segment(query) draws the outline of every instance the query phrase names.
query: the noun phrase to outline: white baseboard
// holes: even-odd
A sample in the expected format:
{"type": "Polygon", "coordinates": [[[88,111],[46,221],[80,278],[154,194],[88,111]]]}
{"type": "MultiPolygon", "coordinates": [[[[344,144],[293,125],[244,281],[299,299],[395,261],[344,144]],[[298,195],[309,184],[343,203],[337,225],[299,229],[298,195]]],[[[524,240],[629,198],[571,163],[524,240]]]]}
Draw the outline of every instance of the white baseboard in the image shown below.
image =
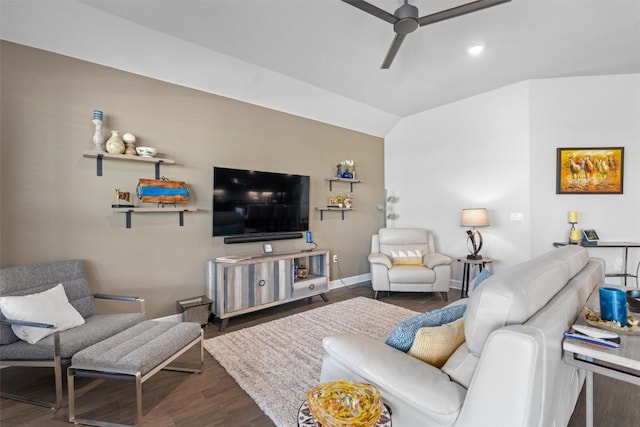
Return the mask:
{"type": "Polygon", "coordinates": [[[459,289],[463,288],[462,287],[462,281],[458,280],[451,280],[450,283],[450,288],[459,289]]]}
{"type": "MultiPolygon", "coordinates": [[[[333,280],[329,282],[329,289],[334,289],[342,287],[361,283],[371,281],[371,276],[370,272],[365,274],[359,275],[341,279],[333,280]]],[[[457,280],[450,280],[450,288],[457,289],[461,289],[461,281],[457,280]]]]}
{"type": "MultiPolygon", "coordinates": [[[[371,273],[365,273],[367,274],[358,275],[345,278],[341,279],[333,280],[329,282],[329,289],[336,289],[341,287],[355,285],[360,283],[367,282],[371,280],[371,273]]],[[[161,321],[165,321],[180,322],[186,321],[185,317],[185,313],[180,313],[178,314],[170,315],[158,318],[152,319],[151,320],[161,321]]],[[[461,281],[456,281],[452,280],[450,283],[450,288],[461,289],[461,281]]]]}
{"type": "Polygon", "coordinates": [[[329,289],[334,289],[338,288],[357,284],[370,281],[371,280],[371,276],[370,272],[365,274],[360,275],[329,281],[329,289]]]}

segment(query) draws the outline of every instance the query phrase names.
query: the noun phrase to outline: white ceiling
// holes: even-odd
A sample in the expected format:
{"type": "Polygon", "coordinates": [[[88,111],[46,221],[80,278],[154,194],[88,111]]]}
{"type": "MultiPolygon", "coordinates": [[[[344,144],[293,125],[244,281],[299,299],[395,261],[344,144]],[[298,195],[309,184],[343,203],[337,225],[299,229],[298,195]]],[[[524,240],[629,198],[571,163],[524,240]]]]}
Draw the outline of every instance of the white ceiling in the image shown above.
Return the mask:
{"type": "MultiPolygon", "coordinates": [[[[526,79],[640,72],[640,0],[519,0],[420,28],[408,35],[389,71],[379,68],[394,35],[392,25],[338,0],[80,0],[84,4],[204,48],[224,54],[343,96],[400,117],[409,115],[526,79]],[[467,46],[475,42],[484,42],[487,47],[482,57],[472,57],[466,53],[467,46]]],[[[459,5],[471,0],[410,0],[419,10],[420,16],[459,5]]],[[[402,4],[402,0],[370,0],[373,4],[391,13],[402,4]]]]}

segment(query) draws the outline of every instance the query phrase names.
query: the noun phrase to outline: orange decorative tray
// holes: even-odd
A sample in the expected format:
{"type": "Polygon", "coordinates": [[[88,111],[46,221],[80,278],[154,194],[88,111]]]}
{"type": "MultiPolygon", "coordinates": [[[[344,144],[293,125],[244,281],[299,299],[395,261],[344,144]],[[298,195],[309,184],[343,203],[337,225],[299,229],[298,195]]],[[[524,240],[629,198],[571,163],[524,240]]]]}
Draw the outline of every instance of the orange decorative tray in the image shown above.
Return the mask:
{"type": "Polygon", "coordinates": [[[310,411],[324,427],[369,427],[374,426],[381,416],[383,405],[378,391],[373,385],[348,381],[336,381],[317,386],[307,392],[307,399],[310,411]]]}

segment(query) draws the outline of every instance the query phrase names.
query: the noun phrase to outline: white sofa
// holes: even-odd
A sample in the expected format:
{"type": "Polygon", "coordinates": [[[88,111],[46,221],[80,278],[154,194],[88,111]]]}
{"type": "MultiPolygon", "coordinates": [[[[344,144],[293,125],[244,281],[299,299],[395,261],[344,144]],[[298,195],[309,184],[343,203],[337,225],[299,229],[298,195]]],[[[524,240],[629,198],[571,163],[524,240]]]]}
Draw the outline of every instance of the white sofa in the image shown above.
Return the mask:
{"type": "Polygon", "coordinates": [[[464,317],[465,341],[453,354],[440,370],[379,341],[355,334],[344,334],[324,338],[323,344],[327,353],[322,365],[321,382],[343,379],[372,383],[378,387],[385,402],[391,408],[394,427],[436,426],[512,427],[521,426],[564,426],[568,424],[584,380],[584,373],[563,363],[561,345],[564,331],[570,328],[594,288],[604,281],[604,266],[601,260],[589,259],[586,249],[578,246],[565,246],[488,278],[466,299],[454,302],[468,304],[464,317]]]}

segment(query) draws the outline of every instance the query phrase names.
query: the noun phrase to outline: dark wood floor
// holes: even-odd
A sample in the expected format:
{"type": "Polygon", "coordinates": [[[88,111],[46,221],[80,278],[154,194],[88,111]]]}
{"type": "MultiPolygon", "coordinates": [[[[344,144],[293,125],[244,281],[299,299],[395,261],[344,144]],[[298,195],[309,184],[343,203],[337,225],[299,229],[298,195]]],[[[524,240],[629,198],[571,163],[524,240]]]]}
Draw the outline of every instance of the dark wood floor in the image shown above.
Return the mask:
{"type": "MultiPolygon", "coordinates": [[[[269,427],[274,425],[270,420],[212,357],[205,352],[204,373],[199,375],[165,371],[160,372],[143,385],[143,408],[145,425],[160,426],[182,426],[269,427]]],[[[101,419],[121,423],[133,423],[135,411],[135,396],[133,384],[108,381],[94,381],[79,379],[77,383],[76,417],[101,419]]],[[[640,422],[640,393],[636,386],[595,375],[596,410],[594,426],[636,427],[640,422]]],[[[68,425],[68,412],[66,406],[57,411],[6,399],[0,399],[0,426],[36,426],[43,427],[68,425]]],[[[53,381],[50,369],[5,368],[0,371],[1,389],[23,392],[42,399],[53,400],[53,381]]],[[[309,303],[305,300],[231,319],[226,331],[232,331],[311,309],[326,304],[318,296],[309,303]]],[[[433,295],[405,293],[395,293],[390,296],[381,296],[382,301],[418,311],[425,311],[445,305],[438,293],[433,295]]],[[[374,297],[369,285],[332,290],[328,295],[331,303],[359,296],[374,297]]],[[[584,389],[569,426],[576,427],[585,425],[584,389]]],[[[205,339],[220,335],[216,325],[210,324],[205,333],[205,339]]],[[[198,356],[197,350],[184,355],[185,363],[196,361],[198,356]]],[[[459,291],[450,290],[449,300],[458,299],[459,291]]]]}

